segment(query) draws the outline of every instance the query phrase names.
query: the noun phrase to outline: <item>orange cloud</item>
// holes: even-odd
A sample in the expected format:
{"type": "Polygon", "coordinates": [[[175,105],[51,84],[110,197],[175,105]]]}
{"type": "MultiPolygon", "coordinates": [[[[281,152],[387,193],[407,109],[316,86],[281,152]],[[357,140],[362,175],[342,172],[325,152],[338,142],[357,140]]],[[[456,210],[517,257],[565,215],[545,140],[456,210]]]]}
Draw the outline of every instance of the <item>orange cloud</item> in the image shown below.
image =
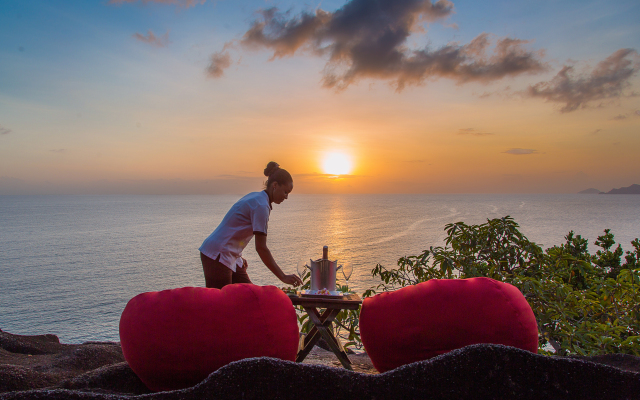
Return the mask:
{"type": "Polygon", "coordinates": [[[133,37],[145,43],[158,47],[165,47],[168,45],[169,41],[168,35],[168,31],[163,35],[159,37],[154,34],[150,29],[146,36],[139,33],[134,33],[133,37]]]}
{"type": "Polygon", "coordinates": [[[228,52],[224,51],[216,53],[211,56],[211,63],[207,69],[207,73],[212,77],[217,78],[222,76],[225,69],[231,65],[231,58],[228,52]]]}
{"type": "Polygon", "coordinates": [[[512,148],[508,150],[503,153],[514,155],[523,155],[536,154],[538,153],[536,149],[513,148],[512,148]]]}
{"type": "Polygon", "coordinates": [[[458,134],[459,135],[463,135],[482,136],[486,136],[493,135],[493,133],[485,132],[478,131],[473,128],[467,128],[463,129],[459,129],[458,134]]]}

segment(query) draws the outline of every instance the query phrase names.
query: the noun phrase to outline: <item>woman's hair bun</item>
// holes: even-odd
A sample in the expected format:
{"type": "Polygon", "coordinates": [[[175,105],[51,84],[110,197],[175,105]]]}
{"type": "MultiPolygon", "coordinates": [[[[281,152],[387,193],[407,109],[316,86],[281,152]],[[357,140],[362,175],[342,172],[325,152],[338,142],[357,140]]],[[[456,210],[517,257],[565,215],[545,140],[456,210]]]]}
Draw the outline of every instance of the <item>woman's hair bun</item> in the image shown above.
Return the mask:
{"type": "Polygon", "coordinates": [[[264,170],[264,175],[268,177],[273,174],[273,173],[279,169],[279,164],[273,161],[269,162],[264,170]]]}

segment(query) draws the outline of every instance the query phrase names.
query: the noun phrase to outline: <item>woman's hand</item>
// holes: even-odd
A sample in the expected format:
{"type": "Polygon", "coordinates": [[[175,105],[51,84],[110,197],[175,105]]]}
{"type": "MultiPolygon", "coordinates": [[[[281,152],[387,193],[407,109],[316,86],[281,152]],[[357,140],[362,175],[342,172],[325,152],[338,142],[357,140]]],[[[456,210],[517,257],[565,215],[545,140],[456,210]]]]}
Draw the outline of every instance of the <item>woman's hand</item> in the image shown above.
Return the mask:
{"type": "Polygon", "coordinates": [[[284,275],[281,279],[282,282],[286,284],[292,285],[296,287],[303,284],[302,280],[298,276],[294,274],[289,274],[291,275],[284,275]]]}
{"type": "Polygon", "coordinates": [[[273,274],[284,283],[295,286],[303,285],[302,281],[296,274],[286,275],[274,260],[272,255],[266,244],[267,236],[258,234],[255,237],[255,242],[256,250],[262,261],[273,274]]]}

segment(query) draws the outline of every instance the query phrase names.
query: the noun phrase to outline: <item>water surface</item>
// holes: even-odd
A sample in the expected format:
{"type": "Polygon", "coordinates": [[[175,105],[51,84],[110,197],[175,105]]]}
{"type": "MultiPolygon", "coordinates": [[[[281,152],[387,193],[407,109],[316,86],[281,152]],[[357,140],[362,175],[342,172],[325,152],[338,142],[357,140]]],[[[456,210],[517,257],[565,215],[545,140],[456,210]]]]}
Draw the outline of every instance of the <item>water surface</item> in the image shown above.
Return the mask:
{"type": "MultiPolygon", "coordinates": [[[[198,248],[240,196],[220,195],[216,196],[0,196],[0,329],[15,334],[56,334],[66,343],[100,340],[118,341],[118,321],[126,302],[138,293],[187,286],[204,286],[198,248]]],[[[561,243],[570,229],[588,238],[591,244],[605,228],[610,228],[625,250],[631,250],[629,242],[640,235],[640,196],[628,195],[298,195],[294,194],[281,205],[274,205],[269,224],[268,244],[276,260],[287,273],[294,273],[297,260],[321,257],[323,244],[329,246],[331,259],[351,262],[355,269],[348,285],[360,292],[377,283],[369,275],[376,262],[391,268],[401,256],[418,254],[429,247],[443,244],[445,224],[453,222],[481,223],[490,218],[513,216],[527,237],[546,248],[561,243]]],[[[245,250],[251,277],[255,284],[283,286],[260,261],[252,242],[245,250]]]]}

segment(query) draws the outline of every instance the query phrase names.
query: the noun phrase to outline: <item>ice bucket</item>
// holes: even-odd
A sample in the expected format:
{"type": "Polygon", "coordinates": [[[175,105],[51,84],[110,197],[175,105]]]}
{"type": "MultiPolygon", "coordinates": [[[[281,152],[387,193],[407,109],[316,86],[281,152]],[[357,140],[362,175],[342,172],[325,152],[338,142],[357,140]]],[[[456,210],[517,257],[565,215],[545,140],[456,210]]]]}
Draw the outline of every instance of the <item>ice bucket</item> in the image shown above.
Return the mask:
{"type": "Polygon", "coordinates": [[[317,290],[326,289],[330,291],[335,291],[336,285],[336,281],[337,261],[333,261],[321,259],[314,261],[310,259],[310,290],[317,290]]]}
{"type": "Polygon", "coordinates": [[[330,291],[336,291],[336,273],[339,268],[336,261],[332,261],[328,260],[328,246],[323,246],[323,259],[314,260],[310,260],[310,264],[309,268],[310,272],[310,290],[317,290],[326,289],[330,291]]]}

